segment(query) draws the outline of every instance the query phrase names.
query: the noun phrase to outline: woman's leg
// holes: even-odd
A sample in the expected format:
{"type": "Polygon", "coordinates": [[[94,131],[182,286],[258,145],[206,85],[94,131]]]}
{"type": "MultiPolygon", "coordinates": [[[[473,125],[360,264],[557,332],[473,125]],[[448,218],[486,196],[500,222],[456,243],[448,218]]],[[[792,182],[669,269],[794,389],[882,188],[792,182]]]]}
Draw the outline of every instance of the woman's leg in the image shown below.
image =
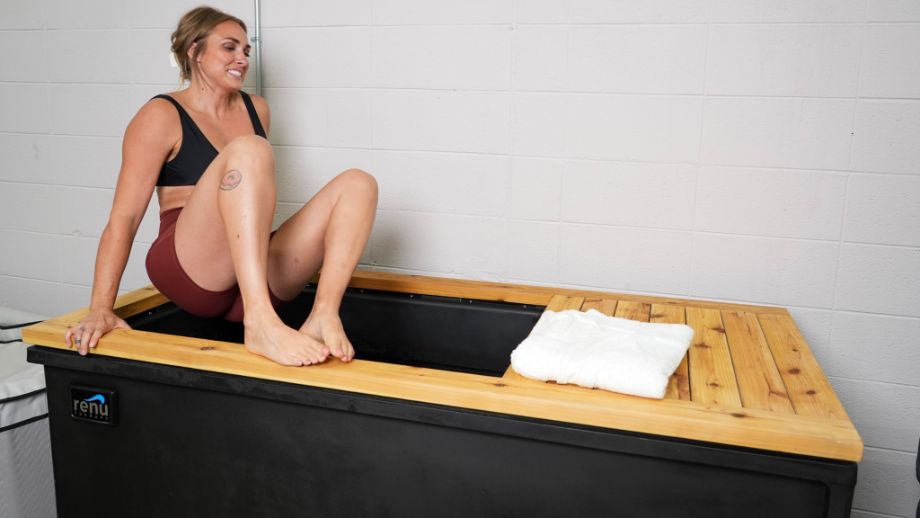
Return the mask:
{"type": "Polygon", "coordinates": [[[269,284],[276,295],[285,300],[293,299],[322,266],[322,271],[313,308],[301,330],[307,335],[324,343],[333,355],[347,362],[354,357],[354,349],[346,336],[339,315],[340,304],[347,285],[367,243],[376,212],[377,198],[377,184],[372,176],[358,169],[350,169],[340,174],[325,186],[277,230],[269,246],[269,284]]]}
{"type": "Polygon", "coordinates": [[[265,139],[255,136],[236,138],[224,148],[199,180],[176,224],[175,239],[177,256],[184,271],[202,288],[215,291],[226,290],[238,282],[245,310],[245,344],[250,351],[267,357],[281,364],[292,365],[319,363],[328,356],[328,348],[317,340],[287,327],[276,314],[270,302],[267,278],[269,235],[275,204],[274,161],[271,147],[265,139]]]}

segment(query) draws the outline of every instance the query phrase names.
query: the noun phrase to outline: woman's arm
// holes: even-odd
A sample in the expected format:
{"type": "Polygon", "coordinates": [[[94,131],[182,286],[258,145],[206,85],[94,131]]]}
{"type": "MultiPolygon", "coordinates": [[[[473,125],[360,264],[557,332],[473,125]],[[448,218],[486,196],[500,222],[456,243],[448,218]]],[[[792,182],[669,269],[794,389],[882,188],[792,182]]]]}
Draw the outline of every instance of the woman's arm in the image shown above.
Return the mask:
{"type": "Polygon", "coordinates": [[[86,354],[89,348],[94,347],[101,336],[116,327],[128,327],[126,323],[115,315],[113,307],[122,275],[125,269],[135,235],[148,206],[160,169],[181,136],[175,111],[166,101],[153,101],[146,104],[128,125],[123,142],[121,167],[109,220],[102,234],[97,253],[93,286],[89,313],[77,327],[68,329],[64,339],[69,346],[76,345],[80,354],[86,354]]]}

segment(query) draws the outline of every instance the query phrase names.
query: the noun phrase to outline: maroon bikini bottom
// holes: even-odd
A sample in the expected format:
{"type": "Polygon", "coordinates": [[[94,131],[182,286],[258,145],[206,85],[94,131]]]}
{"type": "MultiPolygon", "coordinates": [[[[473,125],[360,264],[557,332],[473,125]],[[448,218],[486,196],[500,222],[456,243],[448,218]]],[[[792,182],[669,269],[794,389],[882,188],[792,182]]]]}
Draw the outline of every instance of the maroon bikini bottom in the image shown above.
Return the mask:
{"type": "MultiPolygon", "coordinates": [[[[243,304],[239,286],[234,286],[226,291],[213,291],[205,289],[196,284],[181,267],[177,256],[175,244],[175,231],[176,223],[182,207],[163,212],[160,216],[160,226],[159,235],[151,247],[146,258],[146,267],[149,278],[157,289],[178,306],[189,313],[202,317],[221,317],[230,321],[241,322],[243,318],[243,304]]],[[[276,310],[285,303],[269,290],[271,301],[276,310]]]]}

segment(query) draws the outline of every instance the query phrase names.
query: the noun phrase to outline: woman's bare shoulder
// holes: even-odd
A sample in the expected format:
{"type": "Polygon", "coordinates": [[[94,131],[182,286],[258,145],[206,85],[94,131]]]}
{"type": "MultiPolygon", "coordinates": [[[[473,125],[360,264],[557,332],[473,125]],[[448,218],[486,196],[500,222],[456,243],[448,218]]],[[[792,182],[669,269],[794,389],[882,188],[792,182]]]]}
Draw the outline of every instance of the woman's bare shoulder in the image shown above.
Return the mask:
{"type": "Polygon", "coordinates": [[[128,125],[125,134],[126,138],[132,136],[140,136],[145,142],[158,141],[170,144],[177,139],[181,131],[177,109],[167,100],[160,98],[153,98],[140,107],[138,111],[128,125]]]}
{"type": "Polygon", "coordinates": [[[268,110],[268,104],[264,97],[256,94],[249,94],[249,96],[253,102],[253,104],[257,109],[263,109],[268,110]]]}
{"type": "Polygon", "coordinates": [[[178,112],[171,102],[160,97],[156,97],[151,99],[143,105],[142,105],[133,119],[132,124],[139,123],[147,125],[159,126],[164,125],[175,125],[178,119],[178,112]]]}
{"type": "Polygon", "coordinates": [[[123,151],[123,159],[125,163],[137,164],[139,159],[142,163],[149,163],[158,168],[165,162],[173,151],[177,151],[181,143],[182,131],[178,113],[175,107],[167,100],[155,98],[145,103],[138,111],[128,125],[125,131],[122,145],[123,151]]]}
{"type": "Polygon", "coordinates": [[[267,133],[270,129],[270,109],[268,103],[262,96],[254,94],[249,94],[258,115],[267,133]]]}

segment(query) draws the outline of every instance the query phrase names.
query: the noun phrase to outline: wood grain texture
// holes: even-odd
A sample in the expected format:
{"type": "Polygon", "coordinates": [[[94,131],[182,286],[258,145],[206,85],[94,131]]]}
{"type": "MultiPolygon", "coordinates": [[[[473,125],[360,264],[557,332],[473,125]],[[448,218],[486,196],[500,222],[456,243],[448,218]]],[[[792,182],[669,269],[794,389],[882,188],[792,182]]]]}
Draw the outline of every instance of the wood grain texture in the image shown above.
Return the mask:
{"type": "Polygon", "coordinates": [[[783,314],[783,308],[706,301],[608,292],[503,283],[498,283],[381,272],[358,270],[353,274],[349,287],[456,297],[502,301],[545,306],[553,295],[563,293],[568,296],[590,298],[604,298],[671,305],[684,306],[692,305],[696,307],[783,314]]]}
{"type": "MultiPolygon", "coordinates": [[[[689,351],[684,357],[672,376],[669,379],[667,390],[666,388],[665,398],[685,400],[687,401],[691,400],[691,396],[689,366],[689,351]]],[[[685,309],[682,307],[656,304],[651,305],[651,313],[648,320],[653,323],[686,324],[685,309]]]]}
{"type": "MultiPolygon", "coordinates": [[[[94,354],[284,382],[470,409],[726,444],[845,460],[860,460],[862,441],[848,422],[820,420],[738,408],[725,408],[673,400],[653,400],[582,388],[374,362],[357,359],[348,364],[333,360],[313,367],[284,367],[249,353],[241,345],[131,330],[115,330],[104,338],[94,354]]],[[[51,321],[28,328],[28,340],[33,343],[58,342],[57,348],[67,349],[56,339],[66,329],[62,324],[51,321]]]]}
{"type": "Polygon", "coordinates": [[[743,406],[747,408],[754,408],[786,413],[794,413],[793,405],[788,396],[784,384],[755,314],[745,312],[723,311],[722,316],[743,406]]]}
{"type": "MultiPolygon", "coordinates": [[[[707,304],[687,306],[687,321],[696,333],[689,361],[689,388],[692,402],[678,398],[654,400],[565,385],[537,382],[508,374],[502,378],[357,360],[347,364],[333,360],[315,367],[284,367],[247,352],[241,345],[131,330],[116,330],[104,336],[94,354],[381,396],[542,419],[841,460],[858,461],[862,456],[862,442],[790,317],[782,308],[765,308],[765,313],[756,312],[757,306],[707,304]],[[774,355],[798,415],[742,407],[718,308],[725,309],[753,308],[762,325],[765,338],[774,355]],[[716,390],[707,383],[713,381],[725,384],[716,390]],[[783,370],[800,369],[796,374],[783,370]]],[[[650,304],[650,320],[669,320],[680,311],[674,301],[659,303],[611,294],[545,288],[523,289],[517,286],[412,276],[358,272],[351,286],[367,288],[489,300],[507,300],[543,306],[602,308],[614,313],[618,306],[609,301],[622,300],[650,304]]],[[[80,310],[22,330],[25,341],[66,350],[62,337],[67,325],[82,315],[80,310]]],[[[157,291],[147,287],[118,298],[118,313],[125,315],[159,305],[165,300],[157,291]]]]}
{"type": "Polygon", "coordinates": [[[580,311],[585,299],[584,297],[569,297],[563,306],[562,310],[573,310],[580,311]]]}
{"type": "Polygon", "coordinates": [[[582,306],[582,311],[586,311],[593,309],[607,316],[613,316],[616,310],[617,302],[616,300],[602,298],[596,297],[591,298],[587,298],[582,306]]]}
{"type": "Polygon", "coordinates": [[[552,311],[556,312],[563,311],[566,307],[569,302],[569,297],[562,295],[554,295],[546,305],[546,311],[552,311]]]}
{"type": "Polygon", "coordinates": [[[788,393],[797,414],[812,417],[822,417],[845,420],[849,419],[842,405],[836,396],[822,369],[812,354],[809,348],[790,315],[759,315],[759,320],[788,393]]]}
{"type": "MultiPolygon", "coordinates": [[[[122,318],[127,318],[170,301],[156,289],[151,284],[128,293],[118,296],[114,304],[114,309],[117,315],[122,318]]],[[[88,312],[88,308],[82,308],[57,317],[55,320],[63,321],[75,326],[88,312]]]]}
{"type": "MultiPolygon", "coordinates": [[[[529,379],[518,373],[509,365],[509,366],[504,373],[502,377],[504,379],[525,380],[529,379]]],[[[542,383],[541,381],[531,380],[536,383],[542,383]]]]}
{"type": "Polygon", "coordinates": [[[625,300],[618,301],[616,311],[614,316],[631,320],[646,322],[648,322],[651,310],[651,305],[644,302],[625,300]]]}
{"type": "Polygon", "coordinates": [[[730,354],[719,310],[691,307],[687,307],[687,324],[694,329],[694,338],[689,350],[690,385],[693,401],[697,403],[733,407],[741,407],[741,401],[730,354]]]}

